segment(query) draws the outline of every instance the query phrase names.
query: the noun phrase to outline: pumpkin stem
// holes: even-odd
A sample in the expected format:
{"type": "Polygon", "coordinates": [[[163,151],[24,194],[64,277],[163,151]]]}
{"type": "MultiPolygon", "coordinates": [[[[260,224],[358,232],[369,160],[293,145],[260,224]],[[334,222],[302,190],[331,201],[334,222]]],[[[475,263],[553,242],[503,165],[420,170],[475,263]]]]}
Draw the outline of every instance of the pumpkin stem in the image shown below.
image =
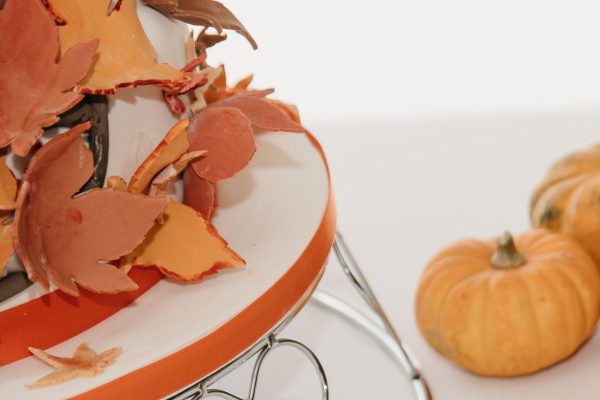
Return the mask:
{"type": "Polygon", "coordinates": [[[512,236],[509,232],[506,232],[497,239],[497,249],[491,258],[491,262],[494,268],[501,269],[507,269],[519,267],[525,263],[526,259],[516,248],[512,236]]]}

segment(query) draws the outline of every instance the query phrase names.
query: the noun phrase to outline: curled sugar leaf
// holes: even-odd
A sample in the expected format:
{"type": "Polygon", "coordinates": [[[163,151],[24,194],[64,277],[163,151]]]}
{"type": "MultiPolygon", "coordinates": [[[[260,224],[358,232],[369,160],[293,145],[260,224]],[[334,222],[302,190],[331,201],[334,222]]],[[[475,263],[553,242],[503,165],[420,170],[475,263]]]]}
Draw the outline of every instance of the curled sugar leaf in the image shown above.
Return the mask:
{"type": "Polygon", "coordinates": [[[255,50],[258,47],[255,41],[240,21],[236,18],[234,14],[221,3],[213,0],[143,0],[146,4],[164,14],[193,25],[200,25],[206,27],[214,27],[220,34],[224,28],[233,30],[239,33],[245,37],[255,50]]]}
{"type": "Polygon", "coordinates": [[[191,207],[200,213],[206,220],[210,221],[215,211],[217,205],[216,200],[216,184],[198,176],[192,168],[187,168],[183,174],[183,187],[184,185],[183,203],[191,207]]]}
{"type": "Polygon", "coordinates": [[[263,93],[268,94],[270,91],[258,91],[239,94],[224,99],[214,103],[209,104],[207,108],[228,107],[233,107],[241,110],[244,114],[251,122],[254,129],[260,131],[306,132],[305,128],[295,122],[277,105],[263,98],[263,93]]]}
{"type": "Polygon", "coordinates": [[[152,182],[149,195],[154,196],[167,194],[168,185],[176,179],[179,175],[188,165],[192,161],[205,155],[207,151],[195,151],[193,152],[185,153],[177,160],[166,167],[155,176],[152,182]]]}
{"type": "Polygon", "coordinates": [[[187,129],[189,125],[189,120],[183,119],[175,124],[151,153],[137,169],[131,178],[128,186],[128,190],[133,193],[143,193],[151,183],[153,178],[164,168],[174,162],[186,152],[187,152],[190,145],[188,138],[187,129]]]}

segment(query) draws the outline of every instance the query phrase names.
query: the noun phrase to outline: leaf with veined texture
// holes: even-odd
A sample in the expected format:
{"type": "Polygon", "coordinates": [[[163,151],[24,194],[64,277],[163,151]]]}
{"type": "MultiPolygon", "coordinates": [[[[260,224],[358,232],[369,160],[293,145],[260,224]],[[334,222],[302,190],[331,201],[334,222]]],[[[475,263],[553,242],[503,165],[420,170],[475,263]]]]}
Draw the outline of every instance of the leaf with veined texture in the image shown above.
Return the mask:
{"type": "Polygon", "coordinates": [[[42,128],[50,126],[59,120],[57,115],[67,111],[84,97],[72,90],[86,75],[90,69],[98,42],[93,36],[88,38],[88,42],[81,44],[82,40],[78,38],[68,45],[62,44],[63,54],[58,62],[59,46],[58,31],[53,18],[39,0],[9,0],[0,14],[0,148],[12,144],[12,151],[21,156],[25,156],[43,132],[42,128]]]}
{"type": "Polygon", "coordinates": [[[17,205],[13,227],[13,238],[16,252],[21,258],[31,280],[38,283],[48,291],[50,282],[66,293],[75,296],[79,293],[76,283],[85,288],[98,293],[114,293],[136,289],[137,285],[125,272],[107,263],[131,252],[143,239],[167,204],[167,199],[163,197],[151,197],[110,189],[95,189],[73,196],[93,174],[93,158],[81,135],[91,126],[88,122],[76,126],[66,133],[57,136],[41,148],[33,157],[23,178],[23,183],[17,198],[17,205]]]}

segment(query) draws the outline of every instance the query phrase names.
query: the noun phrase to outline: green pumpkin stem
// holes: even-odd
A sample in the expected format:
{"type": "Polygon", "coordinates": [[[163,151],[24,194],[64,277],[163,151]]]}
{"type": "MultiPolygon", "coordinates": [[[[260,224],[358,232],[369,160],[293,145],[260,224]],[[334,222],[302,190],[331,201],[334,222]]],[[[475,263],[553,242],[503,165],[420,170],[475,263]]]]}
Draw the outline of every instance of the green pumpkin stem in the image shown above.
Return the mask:
{"type": "Polygon", "coordinates": [[[516,249],[512,235],[508,232],[506,232],[497,239],[497,249],[491,258],[491,263],[495,269],[509,269],[518,267],[524,264],[526,261],[525,257],[516,249]]]}

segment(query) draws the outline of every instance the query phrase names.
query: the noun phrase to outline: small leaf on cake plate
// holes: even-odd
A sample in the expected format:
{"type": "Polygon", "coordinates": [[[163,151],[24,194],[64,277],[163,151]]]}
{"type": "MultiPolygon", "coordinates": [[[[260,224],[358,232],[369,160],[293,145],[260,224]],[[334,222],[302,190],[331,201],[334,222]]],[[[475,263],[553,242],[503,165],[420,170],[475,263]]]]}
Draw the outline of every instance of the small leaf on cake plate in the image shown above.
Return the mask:
{"type": "Polygon", "coordinates": [[[130,264],[142,266],[155,266],[168,277],[184,282],[197,281],[222,269],[245,265],[244,260],[228,247],[226,242],[219,235],[214,227],[192,208],[171,200],[163,212],[164,223],[155,225],[148,234],[146,240],[126,258],[130,264]]]}
{"type": "Polygon", "coordinates": [[[113,293],[137,289],[137,285],[122,271],[107,263],[131,252],[142,240],[166,205],[167,200],[163,197],[154,198],[111,189],[94,189],[81,194],[75,195],[93,174],[93,162],[92,155],[81,136],[90,126],[89,122],[75,126],[66,133],[57,136],[41,148],[33,157],[23,178],[23,183],[17,198],[13,237],[16,252],[21,258],[31,280],[48,290],[50,282],[63,291],[74,296],[79,293],[76,283],[89,290],[100,293],[113,293]]]}
{"type": "Polygon", "coordinates": [[[120,348],[112,348],[101,353],[97,354],[87,343],[82,343],[76,350],[73,356],[69,358],[54,356],[40,349],[33,348],[29,348],[30,352],[36,357],[56,370],[27,386],[31,388],[40,388],[58,384],[80,377],[92,377],[102,373],[104,369],[115,363],[116,359],[122,353],[120,348]]]}
{"type": "Polygon", "coordinates": [[[190,151],[207,150],[207,155],[191,164],[197,175],[213,182],[231,177],[248,165],[256,149],[254,134],[250,120],[239,109],[230,107],[215,107],[203,110],[192,117],[188,131],[190,138],[190,151]]]}
{"type": "Polygon", "coordinates": [[[249,33],[239,20],[222,3],[212,0],[144,0],[145,3],[162,13],[169,16],[193,25],[200,25],[206,27],[214,27],[219,34],[225,29],[233,30],[244,36],[255,50],[257,48],[257,44],[249,33]]]}
{"type": "Polygon", "coordinates": [[[212,219],[216,206],[216,184],[198,176],[192,168],[187,168],[183,174],[183,203],[191,207],[202,214],[203,217],[209,221],[212,219]]]}
{"type": "Polygon", "coordinates": [[[128,186],[128,190],[133,193],[143,193],[150,185],[154,176],[170,164],[174,162],[186,152],[190,146],[188,138],[187,130],[189,123],[189,119],[183,119],[175,124],[169,131],[158,145],[137,169],[131,178],[128,186]]]}
{"type": "Polygon", "coordinates": [[[305,128],[295,122],[283,111],[276,105],[262,97],[262,93],[268,93],[271,91],[259,91],[240,94],[209,104],[207,108],[228,107],[233,107],[242,111],[251,122],[254,129],[258,131],[274,131],[297,132],[305,132],[305,128]]]}
{"type": "Polygon", "coordinates": [[[98,0],[45,0],[51,8],[65,23],[59,27],[61,51],[79,42],[95,38],[100,39],[96,58],[90,74],[79,85],[79,91],[83,93],[112,94],[117,88],[153,84],[158,85],[165,90],[176,92],[189,83],[190,78],[169,64],[157,64],[157,53],[148,39],[138,18],[136,8],[136,0],[123,0],[118,11],[114,11],[107,16],[107,2],[98,0]]]}
{"type": "Polygon", "coordinates": [[[9,0],[0,14],[0,148],[12,144],[12,151],[21,156],[25,156],[43,132],[43,128],[53,125],[59,119],[57,115],[65,112],[81,100],[83,96],[73,91],[73,87],[86,76],[92,64],[94,55],[98,42],[92,35],[84,39],[76,38],[68,44],[61,43],[62,56],[58,60],[59,50],[58,29],[51,14],[47,11],[39,0],[9,0]]]}

